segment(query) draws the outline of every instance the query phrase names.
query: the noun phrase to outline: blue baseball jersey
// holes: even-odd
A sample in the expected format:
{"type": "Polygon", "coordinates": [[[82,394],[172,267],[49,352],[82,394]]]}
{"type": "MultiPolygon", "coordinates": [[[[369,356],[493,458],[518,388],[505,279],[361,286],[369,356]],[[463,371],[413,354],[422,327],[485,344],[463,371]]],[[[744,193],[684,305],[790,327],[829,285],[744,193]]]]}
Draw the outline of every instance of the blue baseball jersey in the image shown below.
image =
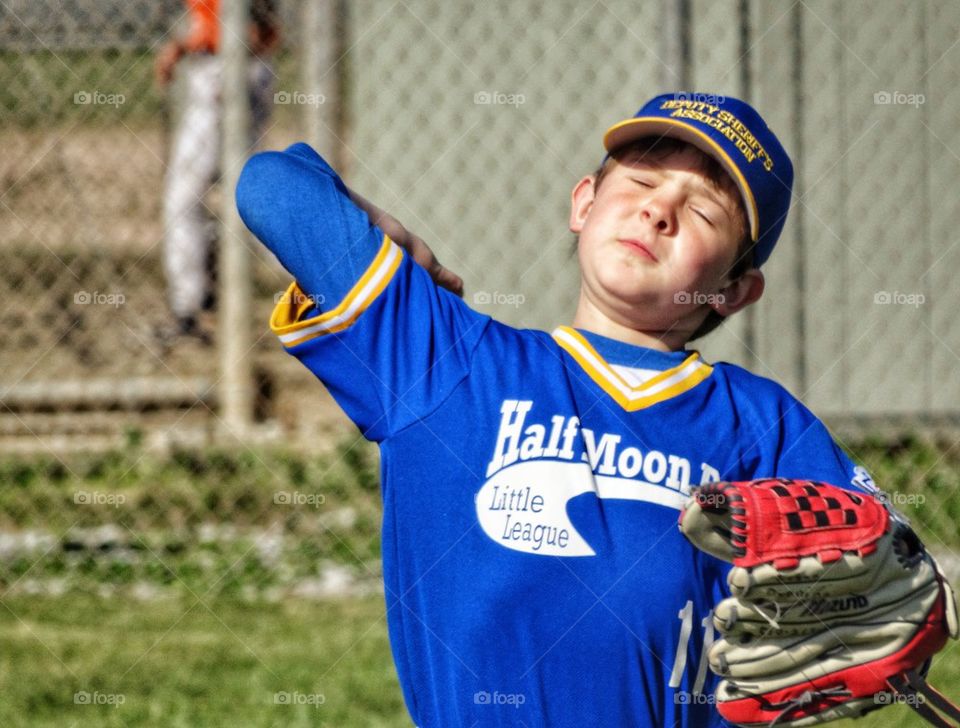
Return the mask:
{"type": "MultiPolygon", "coordinates": [[[[344,214],[329,215],[323,239],[354,244],[361,235],[375,255],[342,299],[320,308],[296,281],[273,313],[270,324],[285,348],[323,382],[364,436],[379,443],[382,469],[384,581],[390,641],[404,698],[415,723],[422,728],[461,726],[724,726],[711,701],[716,682],[704,654],[715,637],[710,609],[727,595],[727,564],[693,548],[677,530],[678,514],[692,487],[703,482],[777,476],[820,480],[855,489],[872,489],[869,476],[838,448],[821,422],[781,386],[728,363],[709,364],[695,351],[659,352],[563,326],[549,332],[513,328],[471,309],[464,301],[435,285],[426,271],[375,226],[343,223],[344,214]]],[[[309,206],[322,219],[325,205],[347,206],[335,184],[309,206]]],[[[244,219],[254,218],[255,196],[250,194],[244,219]]]]}

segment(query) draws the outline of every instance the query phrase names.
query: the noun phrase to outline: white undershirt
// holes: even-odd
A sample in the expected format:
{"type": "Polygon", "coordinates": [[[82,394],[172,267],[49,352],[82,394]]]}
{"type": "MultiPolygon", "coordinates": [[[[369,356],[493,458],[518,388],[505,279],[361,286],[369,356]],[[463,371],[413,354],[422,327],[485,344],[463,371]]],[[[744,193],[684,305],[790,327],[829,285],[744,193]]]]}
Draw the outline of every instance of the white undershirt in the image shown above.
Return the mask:
{"type": "Polygon", "coordinates": [[[614,364],[608,365],[615,371],[632,387],[639,386],[655,376],[661,373],[659,370],[640,368],[614,364]]]}

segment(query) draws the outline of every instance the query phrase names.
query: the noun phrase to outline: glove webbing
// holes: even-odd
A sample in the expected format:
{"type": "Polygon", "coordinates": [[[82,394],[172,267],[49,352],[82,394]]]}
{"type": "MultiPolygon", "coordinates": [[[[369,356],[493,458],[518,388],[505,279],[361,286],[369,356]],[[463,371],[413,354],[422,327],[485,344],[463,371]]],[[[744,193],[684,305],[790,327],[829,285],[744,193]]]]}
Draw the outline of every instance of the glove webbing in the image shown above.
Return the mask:
{"type": "Polygon", "coordinates": [[[926,682],[924,678],[913,669],[887,679],[887,683],[894,692],[905,697],[908,705],[929,722],[938,728],[956,728],[960,723],[960,708],[953,703],[926,682]],[[957,723],[953,725],[941,716],[926,702],[928,701],[957,723]]]}

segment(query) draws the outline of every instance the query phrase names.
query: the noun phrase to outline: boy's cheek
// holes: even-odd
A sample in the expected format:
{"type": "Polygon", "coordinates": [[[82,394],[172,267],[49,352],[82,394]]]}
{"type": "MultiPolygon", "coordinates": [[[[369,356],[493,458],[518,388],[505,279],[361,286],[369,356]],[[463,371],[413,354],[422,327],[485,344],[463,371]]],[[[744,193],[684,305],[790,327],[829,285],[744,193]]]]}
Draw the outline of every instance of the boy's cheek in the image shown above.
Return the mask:
{"type": "Polygon", "coordinates": [[[604,233],[598,227],[587,224],[583,228],[578,237],[578,255],[581,266],[588,264],[599,255],[598,250],[604,233]]]}
{"type": "Polygon", "coordinates": [[[593,200],[587,216],[586,223],[601,225],[613,223],[618,218],[627,216],[636,205],[632,195],[618,190],[613,190],[604,186],[593,200]]]}

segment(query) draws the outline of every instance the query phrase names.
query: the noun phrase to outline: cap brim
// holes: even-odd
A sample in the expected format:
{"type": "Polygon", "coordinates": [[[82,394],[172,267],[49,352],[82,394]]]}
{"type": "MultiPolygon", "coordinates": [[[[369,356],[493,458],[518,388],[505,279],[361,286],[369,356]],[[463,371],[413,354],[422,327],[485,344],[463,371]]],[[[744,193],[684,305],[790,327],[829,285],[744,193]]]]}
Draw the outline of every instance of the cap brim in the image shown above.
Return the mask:
{"type": "Polygon", "coordinates": [[[655,136],[676,138],[691,144],[718,161],[735,182],[741,194],[747,213],[750,229],[751,238],[755,243],[759,236],[759,219],[756,200],[749,185],[736,165],[726,152],[710,137],[698,129],[687,124],[680,120],[657,117],[635,117],[620,122],[610,127],[604,135],[603,142],[607,151],[611,152],[627,143],[646,136],[655,136]]]}

